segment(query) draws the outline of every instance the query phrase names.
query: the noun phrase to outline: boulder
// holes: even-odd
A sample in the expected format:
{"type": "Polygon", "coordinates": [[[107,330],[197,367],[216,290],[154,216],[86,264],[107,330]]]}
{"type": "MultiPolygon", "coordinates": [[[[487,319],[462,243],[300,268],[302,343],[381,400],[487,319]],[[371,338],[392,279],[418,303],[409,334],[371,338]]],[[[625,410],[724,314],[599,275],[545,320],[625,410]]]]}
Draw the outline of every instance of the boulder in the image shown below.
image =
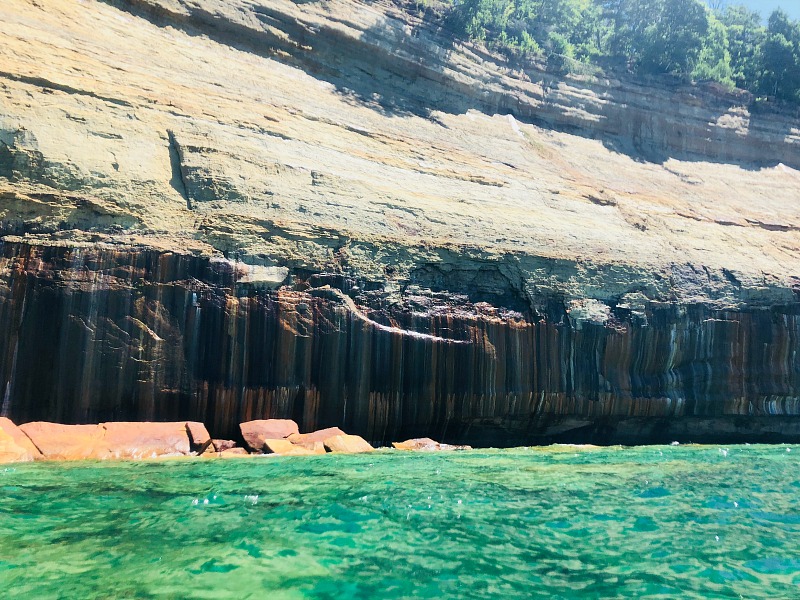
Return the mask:
{"type": "Polygon", "coordinates": [[[25,462],[29,462],[33,460],[42,458],[42,455],[28,437],[10,420],[4,417],[0,419],[0,463],[25,462]]]}
{"type": "Polygon", "coordinates": [[[246,449],[238,447],[234,447],[220,452],[220,457],[225,458],[232,458],[248,456],[250,455],[246,449]]]}
{"type": "Polygon", "coordinates": [[[68,425],[46,422],[30,422],[20,426],[20,430],[25,433],[40,451],[44,459],[55,460],[104,459],[111,458],[111,454],[104,440],[105,430],[102,425],[68,425]]]}
{"type": "Polygon", "coordinates": [[[301,446],[293,444],[293,443],[286,439],[270,439],[265,440],[264,449],[267,453],[282,455],[310,455],[315,453],[301,446]]]}
{"type": "Polygon", "coordinates": [[[337,427],[331,427],[324,429],[315,431],[310,433],[300,434],[299,433],[288,436],[288,438],[292,443],[306,447],[314,447],[317,442],[323,443],[327,438],[340,435],[347,435],[344,431],[337,427]]]}
{"type": "Polygon", "coordinates": [[[101,424],[105,431],[104,441],[112,458],[132,459],[151,458],[168,455],[187,455],[191,452],[189,435],[185,422],[110,422],[101,424]]]}
{"type": "Polygon", "coordinates": [[[299,433],[298,425],[294,421],[286,419],[268,419],[266,420],[257,420],[241,423],[240,427],[245,443],[252,451],[261,452],[267,439],[281,439],[286,438],[291,435],[299,433]]]}
{"type": "Polygon", "coordinates": [[[203,454],[212,443],[212,439],[204,424],[199,422],[186,422],[185,426],[189,437],[191,450],[199,454],[203,454]]]}
{"type": "Polygon", "coordinates": [[[43,422],[32,422],[20,426],[20,430],[25,433],[39,450],[45,459],[54,460],[105,459],[137,459],[163,456],[186,455],[190,453],[189,435],[186,428],[186,422],[112,422],[95,425],[67,425],[43,422]]]}
{"type": "Polygon", "coordinates": [[[393,442],[393,448],[401,450],[426,451],[453,450],[467,450],[472,448],[466,445],[453,445],[440,443],[430,438],[420,438],[410,439],[403,442],[393,442]]]}
{"type": "Polygon", "coordinates": [[[344,434],[346,435],[334,435],[324,440],[324,445],[327,450],[333,453],[357,453],[373,451],[375,449],[360,436],[344,434]]]}
{"type": "Polygon", "coordinates": [[[221,452],[235,448],[237,447],[236,442],[232,440],[212,439],[212,445],[216,452],[221,452]]]}
{"type": "Polygon", "coordinates": [[[313,454],[325,454],[327,451],[323,441],[306,441],[295,445],[302,447],[307,450],[309,450],[313,454]]]}
{"type": "MultiPolygon", "coordinates": [[[[0,445],[13,455],[18,454],[21,448],[23,452],[21,461],[39,460],[43,458],[41,453],[28,436],[15,424],[9,419],[4,417],[0,417],[0,436],[3,440],[0,445]]],[[[3,459],[4,450],[0,448],[0,462],[17,462],[3,459]]]]}

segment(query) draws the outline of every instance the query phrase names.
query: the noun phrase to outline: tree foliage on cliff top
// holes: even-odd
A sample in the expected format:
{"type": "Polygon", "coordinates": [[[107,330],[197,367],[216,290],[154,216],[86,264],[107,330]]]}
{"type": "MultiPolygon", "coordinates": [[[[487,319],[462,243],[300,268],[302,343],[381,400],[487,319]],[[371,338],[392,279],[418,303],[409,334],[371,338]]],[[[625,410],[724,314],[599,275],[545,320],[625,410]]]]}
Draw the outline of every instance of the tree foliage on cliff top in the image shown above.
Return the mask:
{"type": "Polygon", "coordinates": [[[729,6],[713,11],[699,0],[444,0],[438,6],[453,35],[459,39],[483,42],[490,48],[518,58],[543,58],[549,69],[560,73],[588,70],[601,66],[617,65],[639,75],[671,74],[694,80],[711,80],[748,90],[756,95],[800,104],[800,22],[791,20],[782,10],[773,11],[765,27],[759,14],[743,6],[729,6]]]}

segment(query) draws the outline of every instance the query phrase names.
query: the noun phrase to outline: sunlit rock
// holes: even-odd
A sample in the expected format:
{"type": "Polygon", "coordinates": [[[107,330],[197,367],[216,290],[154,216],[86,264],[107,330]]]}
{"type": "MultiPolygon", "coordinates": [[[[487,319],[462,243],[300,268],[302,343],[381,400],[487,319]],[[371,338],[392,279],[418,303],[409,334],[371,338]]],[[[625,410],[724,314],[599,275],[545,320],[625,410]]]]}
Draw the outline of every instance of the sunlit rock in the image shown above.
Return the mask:
{"type": "Polygon", "coordinates": [[[298,425],[294,421],[286,419],[268,419],[251,421],[240,424],[241,432],[245,442],[252,452],[262,452],[266,439],[282,439],[294,434],[299,433],[298,425]]]}
{"type": "Polygon", "coordinates": [[[188,455],[191,451],[189,437],[185,422],[109,422],[101,425],[104,430],[104,442],[112,458],[125,459],[139,459],[173,455],[188,455]]]}
{"type": "Polygon", "coordinates": [[[286,439],[266,439],[264,445],[264,450],[266,453],[284,455],[288,456],[293,455],[310,455],[316,453],[300,445],[296,445],[286,439]]]}
{"type": "Polygon", "coordinates": [[[373,447],[361,437],[356,435],[334,435],[324,440],[325,447],[329,452],[336,453],[360,453],[374,451],[373,447]]]}
{"type": "Polygon", "coordinates": [[[404,441],[405,442],[393,442],[392,445],[395,449],[402,450],[425,451],[454,450],[464,450],[471,449],[471,447],[467,445],[453,445],[440,443],[430,438],[417,438],[404,441]]]}
{"type": "Polygon", "coordinates": [[[219,453],[219,456],[223,458],[233,458],[245,456],[250,456],[250,454],[245,448],[233,448],[227,449],[219,453]]]}
{"type": "Polygon", "coordinates": [[[304,434],[292,434],[288,436],[289,441],[295,444],[307,447],[316,447],[316,444],[323,442],[329,437],[341,435],[347,435],[344,431],[337,427],[331,427],[304,434]]]}
{"type": "Polygon", "coordinates": [[[21,431],[11,420],[4,417],[0,417],[0,463],[27,462],[42,458],[42,454],[31,441],[26,434],[21,431]]]}
{"type": "Polygon", "coordinates": [[[20,425],[20,429],[26,434],[41,452],[44,459],[55,460],[105,459],[113,458],[105,439],[105,430],[102,425],[68,425],[46,422],[31,422],[20,425]]]}

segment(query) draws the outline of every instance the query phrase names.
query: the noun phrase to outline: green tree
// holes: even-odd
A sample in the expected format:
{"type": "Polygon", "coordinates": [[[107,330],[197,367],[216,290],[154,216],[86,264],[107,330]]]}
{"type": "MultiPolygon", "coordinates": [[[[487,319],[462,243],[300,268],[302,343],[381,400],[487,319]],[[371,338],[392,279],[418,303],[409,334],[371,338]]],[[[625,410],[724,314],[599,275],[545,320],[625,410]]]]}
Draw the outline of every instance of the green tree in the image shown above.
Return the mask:
{"type": "Polygon", "coordinates": [[[661,3],[660,10],[655,21],[644,29],[639,71],[647,73],[673,73],[686,74],[691,73],[696,64],[703,46],[703,42],[708,32],[708,14],[705,7],[697,0],[667,0],[661,3]]]}
{"type": "Polygon", "coordinates": [[[783,11],[777,10],[770,17],[767,30],[767,35],[761,50],[762,68],[760,83],[760,91],[767,94],[784,100],[795,101],[800,100],[800,23],[791,21],[783,11]]]}
{"type": "Polygon", "coordinates": [[[728,46],[731,58],[732,78],[737,87],[754,91],[758,90],[760,75],[760,50],[766,36],[766,29],[761,23],[761,18],[758,12],[752,11],[743,5],[727,6],[720,14],[720,19],[727,29],[728,46]]]}
{"type": "Polygon", "coordinates": [[[727,27],[712,14],[708,14],[708,30],[702,44],[697,63],[691,75],[696,79],[701,80],[715,80],[733,88],[734,84],[732,77],[731,58],[729,49],[727,27]]]}

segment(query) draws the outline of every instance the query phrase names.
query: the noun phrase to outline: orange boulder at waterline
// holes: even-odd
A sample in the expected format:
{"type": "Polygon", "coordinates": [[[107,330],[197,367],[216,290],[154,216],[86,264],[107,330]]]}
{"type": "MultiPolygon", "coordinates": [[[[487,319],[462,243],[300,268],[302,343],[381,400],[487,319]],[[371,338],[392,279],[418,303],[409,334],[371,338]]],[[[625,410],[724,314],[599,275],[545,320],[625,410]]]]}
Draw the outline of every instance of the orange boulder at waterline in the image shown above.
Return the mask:
{"type": "Polygon", "coordinates": [[[263,451],[264,444],[267,439],[282,439],[294,434],[299,434],[298,424],[291,420],[285,419],[268,419],[266,420],[257,420],[246,422],[240,424],[240,429],[245,442],[252,451],[259,452],[263,451]]]}

